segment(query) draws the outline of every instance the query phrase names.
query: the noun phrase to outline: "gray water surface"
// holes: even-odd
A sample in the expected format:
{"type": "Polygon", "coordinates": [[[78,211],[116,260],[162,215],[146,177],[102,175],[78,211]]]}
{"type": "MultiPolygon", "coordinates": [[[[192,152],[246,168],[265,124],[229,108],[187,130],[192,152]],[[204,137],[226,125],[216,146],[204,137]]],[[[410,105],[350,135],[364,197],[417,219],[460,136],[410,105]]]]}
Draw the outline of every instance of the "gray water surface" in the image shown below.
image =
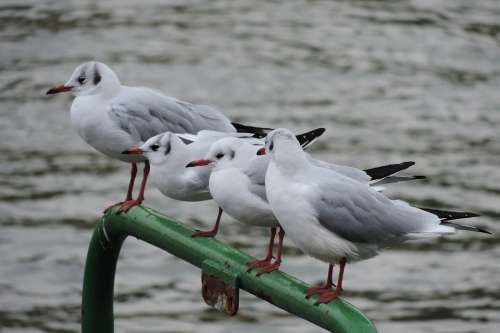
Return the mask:
{"type": "MultiPolygon", "coordinates": [[[[288,127],[297,131],[322,126],[329,129],[312,151],[320,158],[363,168],[407,160],[418,161],[412,172],[429,176],[427,181],[392,186],[387,195],[424,206],[473,210],[483,216],[469,221],[500,234],[500,139],[500,2],[494,0],[346,1],[149,1],[1,0],[0,7],[0,332],[79,332],[81,290],[84,260],[91,232],[103,208],[125,196],[129,166],[100,155],[83,142],[69,124],[70,95],[44,96],[51,85],[65,82],[77,64],[94,58],[110,65],[127,85],[152,86],[181,99],[215,106],[236,121],[257,125],[288,127]]],[[[381,332],[500,332],[500,242],[498,238],[462,232],[457,236],[398,246],[369,261],[347,266],[344,297],[372,318],[381,332]]],[[[200,297],[199,270],[144,243],[131,239],[126,242],[119,262],[116,285],[116,332],[319,332],[318,328],[243,292],[238,316],[229,318],[204,305],[200,297]]],[[[210,226],[216,215],[214,203],[180,203],[165,198],[152,188],[147,193],[146,204],[198,228],[210,226]]],[[[267,231],[247,228],[225,217],[220,238],[254,255],[263,255],[267,231]]],[[[288,243],[283,270],[311,283],[319,283],[326,273],[326,265],[304,256],[288,243]]]]}

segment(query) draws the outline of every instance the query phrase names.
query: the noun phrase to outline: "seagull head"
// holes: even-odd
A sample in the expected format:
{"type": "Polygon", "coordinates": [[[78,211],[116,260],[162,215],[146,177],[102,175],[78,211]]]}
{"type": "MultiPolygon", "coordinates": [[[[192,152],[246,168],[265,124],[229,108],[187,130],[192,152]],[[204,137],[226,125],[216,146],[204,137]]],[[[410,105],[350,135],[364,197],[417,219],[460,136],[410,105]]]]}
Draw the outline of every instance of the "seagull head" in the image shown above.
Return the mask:
{"type": "Polygon", "coordinates": [[[182,141],[174,134],[170,132],[166,132],[155,136],[147,140],[144,144],[139,147],[131,147],[121,153],[124,154],[140,154],[147,158],[149,162],[153,165],[160,165],[165,163],[172,158],[172,156],[178,148],[178,145],[183,145],[182,141]]]}
{"type": "Polygon", "coordinates": [[[279,128],[272,131],[266,136],[265,143],[265,151],[261,149],[256,153],[259,155],[269,155],[271,159],[276,160],[293,160],[298,156],[303,155],[303,151],[296,137],[289,129],[279,128]]]}
{"type": "Polygon", "coordinates": [[[253,157],[257,148],[258,148],[241,139],[233,137],[226,137],[215,142],[211,145],[207,153],[203,159],[192,161],[185,167],[191,167],[207,165],[216,169],[221,169],[234,167],[237,162],[243,160],[253,157]]]}
{"type": "Polygon", "coordinates": [[[93,61],[80,64],[74,71],[70,78],[65,84],[52,87],[52,88],[47,91],[47,95],[65,92],[70,92],[76,96],[94,95],[98,94],[109,95],[113,95],[118,91],[121,86],[119,79],[113,71],[106,65],[102,63],[93,61]]]}

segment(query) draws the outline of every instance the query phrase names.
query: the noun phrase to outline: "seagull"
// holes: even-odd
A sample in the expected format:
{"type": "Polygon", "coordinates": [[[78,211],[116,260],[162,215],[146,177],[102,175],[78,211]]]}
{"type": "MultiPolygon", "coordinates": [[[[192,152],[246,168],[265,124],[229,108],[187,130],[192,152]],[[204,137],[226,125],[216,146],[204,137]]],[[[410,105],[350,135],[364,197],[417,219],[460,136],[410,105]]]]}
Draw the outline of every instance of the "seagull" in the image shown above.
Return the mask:
{"type": "MultiPolygon", "coordinates": [[[[139,147],[133,146],[123,151],[123,155],[139,156],[149,161],[151,168],[151,178],[153,185],[159,189],[161,193],[170,198],[182,201],[204,201],[212,198],[208,188],[210,172],[209,168],[185,168],[188,163],[206,154],[213,143],[224,138],[232,138],[252,148],[248,155],[248,159],[256,156],[256,150],[264,146],[264,140],[252,133],[233,133],[204,130],[195,134],[166,132],[152,137],[139,147]]],[[[324,133],[324,128],[319,128],[297,135],[297,139],[305,148],[318,137],[324,133]]],[[[214,228],[207,231],[197,231],[192,235],[196,237],[213,237],[217,234],[222,212],[220,207],[218,215],[214,228]]],[[[245,165],[247,160],[240,162],[245,165]]]]}
{"type": "MultiPolygon", "coordinates": [[[[218,205],[229,215],[235,219],[248,225],[270,227],[270,238],[266,258],[259,260],[254,260],[248,263],[248,269],[251,270],[257,266],[261,267],[257,276],[279,269],[281,262],[283,239],[286,233],[280,226],[267,201],[265,185],[265,176],[269,161],[268,156],[263,156],[263,145],[253,145],[246,140],[233,136],[228,136],[213,143],[204,158],[190,162],[186,167],[190,168],[196,166],[210,166],[209,189],[211,195],[218,205]],[[278,244],[276,260],[272,263],[274,239],[278,228],[278,244]]],[[[309,157],[311,162],[321,167],[335,170],[357,181],[370,182],[377,177],[381,177],[380,183],[389,177],[395,177],[400,181],[423,178],[420,176],[391,176],[395,173],[414,164],[413,162],[405,162],[398,164],[392,164],[363,171],[352,167],[332,164],[309,157]]],[[[200,168],[207,172],[209,168],[200,168]]]]}
{"type": "Polygon", "coordinates": [[[188,164],[186,169],[198,169],[211,170],[209,178],[209,191],[216,203],[229,215],[235,219],[247,225],[270,228],[270,238],[266,258],[250,261],[247,265],[249,271],[259,266],[258,276],[279,269],[281,262],[283,240],[285,235],[284,231],[279,225],[267,201],[265,190],[264,178],[268,163],[268,158],[257,156],[257,152],[261,146],[255,146],[244,140],[234,137],[227,137],[213,143],[203,159],[193,161],[188,164]],[[272,263],[274,241],[277,230],[279,239],[276,260],[272,263]],[[207,166],[211,168],[192,168],[196,166],[207,166]]]}
{"type": "Polygon", "coordinates": [[[65,84],[53,87],[47,91],[48,95],[66,92],[70,92],[76,96],[71,106],[71,120],[78,133],[87,143],[98,151],[112,158],[125,162],[131,163],[131,171],[128,189],[125,201],[120,203],[119,212],[126,211],[130,208],[141,203],[144,199],[144,192],[150,168],[149,162],[144,156],[131,154],[120,154],[126,149],[132,146],[141,146],[148,138],[167,131],[179,133],[196,133],[201,130],[211,130],[225,132],[255,131],[262,138],[270,129],[247,126],[236,123],[232,123],[221,113],[206,105],[197,105],[164,95],[160,92],[150,88],[126,86],[122,85],[117,75],[106,64],[95,61],[90,61],[79,65],[65,84]],[[143,177],[138,198],[132,199],[132,192],[137,172],[137,163],[145,163],[143,177]]]}
{"type": "Polygon", "coordinates": [[[306,298],[316,294],[321,295],[315,304],[327,303],[341,295],[345,263],[363,260],[376,256],[383,248],[409,240],[433,237],[452,234],[459,230],[466,230],[491,234],[487,230],[471,226],[461,225],[451,221],[459,218],[479,216],[473,213],[441,211],[414,207],[403,201],[390,199],[366,184],[355,180],[333,170],[315,165],[310,161],[288,129],[276,129],[267,136],[265,150],[270,159],[265,178],[267,199],[276,218],[297,247],[307,254],[329,264],[329,268],[326,282],[323,286],[306,289],[306,298]],[[335,263],[340,265],[338,278],[335,290],[330,289],[334,286],[332,281],[333,267],[335,263]]]}

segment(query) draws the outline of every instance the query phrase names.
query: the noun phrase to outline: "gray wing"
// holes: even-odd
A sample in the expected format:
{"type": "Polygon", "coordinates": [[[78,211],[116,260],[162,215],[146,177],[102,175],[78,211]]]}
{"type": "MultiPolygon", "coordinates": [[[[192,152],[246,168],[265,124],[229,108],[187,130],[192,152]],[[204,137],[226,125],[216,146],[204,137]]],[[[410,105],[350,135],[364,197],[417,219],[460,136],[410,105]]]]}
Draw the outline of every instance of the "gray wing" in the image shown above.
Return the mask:
{"type": "Polygon", "coordinates": [[[367,184],[363,184],[346,177],[334,179],[322,177],[322,181],[316,183],[319,193],[311,203],[315,208],[319,223],[332,232],[352,242],[365,243],[376,243],[385,244],[397,240],[404,239],[408,234],[422,232],[439,223],[434,216],[408,205],[393,201],[370,188],[367,184]]]}
{"type": "Polygon", "coordinates": [[[138,142],[142,142],[155,135],[168,131],[176,133],[195,133],[204,129],[234,132],[234,128],[226,117],[219,112],[207,106],[190,104],[170,97],[165,96],[158,92],[147,88],[125,87],[122,93],[115,97],[110,105],[109,113],[110,117],[120,129],[126,132],[138,142]]]}
{"type": "Polygon", "coordinates": [[[314,166],[325,168],[336,172],[341,174],[345,176],[356,180],[360,182],[368,182],[372,179],[367,173],[362,170],[352,167],[341,165],[334,164],[312,158],[309,154],[308,156],[309,160],[314,166]]]}
{"type": "Polygon", "coordinates": [[[193,114],[193,124],[192,124],[194,128],[193,133],[203,130],[209,130],[223,132],[236,132],[234,127],[226,116],[220,112],[207,105],[194,104],[187,102],[174,99],[175,102],[185,110],[193,114]]]}

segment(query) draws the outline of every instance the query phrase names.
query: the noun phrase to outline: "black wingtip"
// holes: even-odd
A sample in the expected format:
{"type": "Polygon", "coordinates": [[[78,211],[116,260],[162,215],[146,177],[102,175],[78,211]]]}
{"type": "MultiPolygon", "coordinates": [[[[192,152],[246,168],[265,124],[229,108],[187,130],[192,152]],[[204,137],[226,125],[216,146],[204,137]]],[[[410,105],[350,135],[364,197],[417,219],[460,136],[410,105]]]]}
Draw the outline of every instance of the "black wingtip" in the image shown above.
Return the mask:
{"type": "Polygon", "coordinates": [[[492,232],[484,228],[477,228],[477,231],[483,233],[491,235],[495,235],[492,232]]]}
{"type": "Polygon", "coordinates": [[[255,138],[263,138],[267,136],[267,134],[273,130],[273,128],[269,128],[252,126],[242,124],[234,122],[231,123],[238,133],[253,133],[255,138]]]}
{"type": "Polygon", "coordinates": [[[296,136],[299,141],[300,143],[300,141],[299,137],[304,140],[307,139],[311,140],[323,135],[326,130],[325,128],[317,128],[310,131],[300,134],[299,134],[296,136]]]}
{"type": "Polygon", "coordinates": [[[428,212],[437,216],[444,222],[452,220],[470,218],[477,217],[481,216],[479,214],[471,212],[457,211],[449,211],[436,209],[432,208],[428,208],[418,207],[420,209],[428,212]]]}
{"type": "Polygon", "coordinates": [[[406,169],[414,165],[416,163],[413,161],[405,161],[405,162],[394,164],[383,165],[383,166],[367,169],[364,170],[371,178],[373,180],[381,179],[406,169]]]}
{"type": "Polygon", "coordinates": [[[296,137],[302,147],[305,148],[309,145],[324,133],[327,130],[324,128],[316,128],[316,129],[300,134],[296,135],[296,137]]]}
{"type": "Polygon", "coordinates": [[[485,228],[459,224],[458,223],[450,222],[443,221],[441,224],[443,225],[452,227],[458,230],[470,231],[475,232],[483,233],[491,235],[495,235],[494,234],[485,228]]]}
{"type": "Polygon", "coordinates": [[[326,130],[325,128],[318,128],[314,130],[317,135],[318,136],[322,135],[326,130]]]}

